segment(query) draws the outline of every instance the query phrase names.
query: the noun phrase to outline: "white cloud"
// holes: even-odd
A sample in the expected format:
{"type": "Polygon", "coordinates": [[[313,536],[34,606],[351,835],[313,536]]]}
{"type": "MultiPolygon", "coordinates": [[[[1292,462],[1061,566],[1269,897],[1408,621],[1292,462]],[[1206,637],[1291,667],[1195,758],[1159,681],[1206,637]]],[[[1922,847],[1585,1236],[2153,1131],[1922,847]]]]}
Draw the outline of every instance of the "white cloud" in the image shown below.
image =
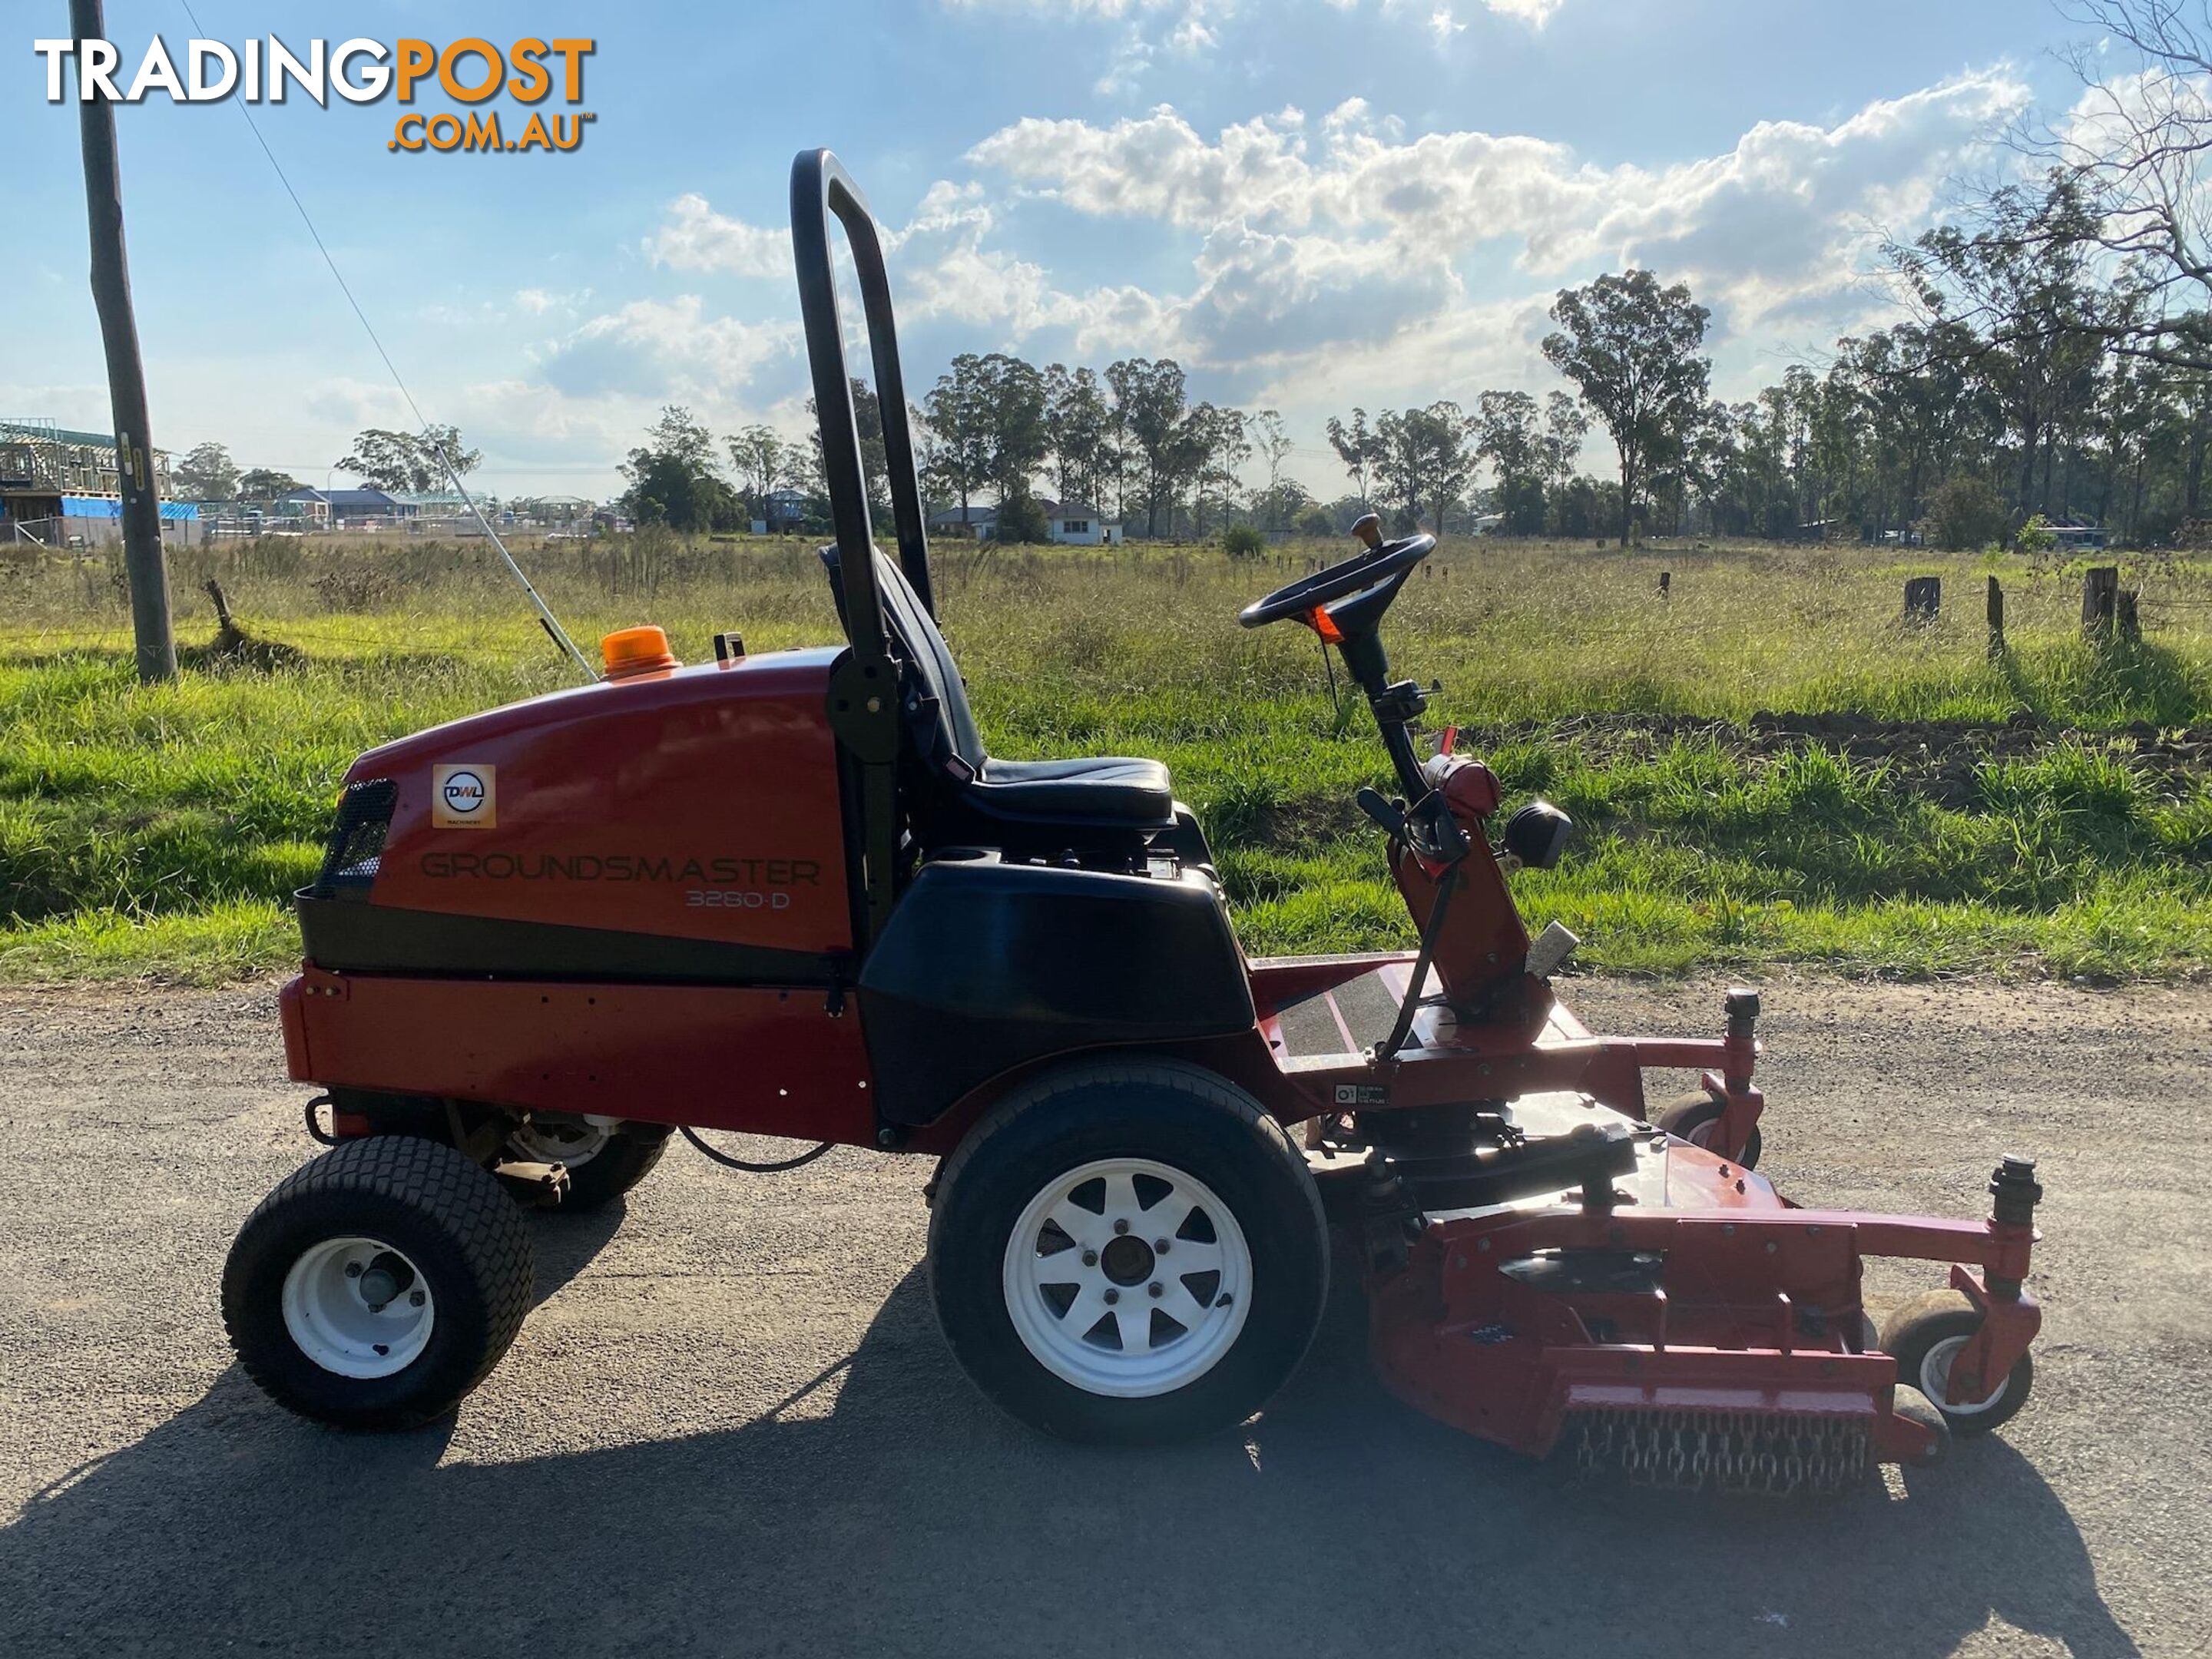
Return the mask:
{"type": "MultiPolygon", "coordinates": [[[[1378,0],[1378,14],[1384,18],[1406,15],[1421,17],[1440,52],[1457,34],[1464,33],[1468,26],[1451,0],[1378,0]]],[[[1564,0],[1475,0],[1475,3],[1494,15],[1540,31],[1564,0]]],[[[1346,12],[1358,9],[1362,0],[1328,0],[1330,3],[1346,12]]]]}
{"type": "Polygon", "coordinates": [[[683,270],[761,276],[787,276],[793,268],[790,240],[787,228],[758,227],[714,211],[703,196],[688,191],[669,205],[663,223],[643,244],[652,263],[683,270]]]}
{"type": "Polygon", "coordinates": [[[685,294],[672,301],[639,300],[586,320],[557,345],[543,363],[545,380],[557,392],[574,396],[623,392],[724,400],[747,388],[767,365],[793,353],[799,338],[798,325],[787,319],[753,323],[726,316],[708,316],[701,296],[685,294]]]}
{"type": "Polygon", "coordinates": [[[389,381],[361,380],[349,375],[325,374],[301,387],[301,407],[313,418],[339,430],[357,431],[372,426],[410,430],[414,423],[404,398],[389,381]]]}
{"type": "MultiPolygon", "coordinates": [[[[1106,69],[1092,88],[1102,97],[1133,92],[1161,50],[1192,58],[1220,48],[1227,28],[1242,15],[1272,23],[1288,8],[1289,0],[1267,0],[1264,4],[1245,7],[1237,0],[941,0],[946,9],[954,13],[1016,15],[1076,25],[1119,24],[1121,35],[1106,69]]],[[[1383,19],[1409,19],[1422,25],[1440,52],[1468,27],[1455,0],[1374,0],[1376,15],[1383,19]]],[[[1473,0],[1490,13],[1540,32],[1565,0],[1473,0]]],[[[1319,0],[1336,12],[1361,11],[1369,0],[1319,0]]]]}
{"type": "MultiPolygon", "coordinates": [[[[1871,104],[1833,125],[1761,122],[1720,153],[1663,167],[1601,163],[1546,138],[1469,130],[1413,134],[1353,100],[1316,118],[1289,107],[1203,134],[1172,106],[1107,123],[1028,118],[986,137],[967,155],[975,175],[933,184],[905,224],[885,230],[907,336],[1095,362],[1126,353],[1176,356],[1218,396],[1299,409],[1355,399],[1374,405],[1545,381],[1538,350],[1553,288],[1635,264],[1686,280],[1716,313],[1713,344],[1725,362],[1753,363],[1753,347],[1824,345],[1840,328],[1859,326],[1871,301],[1860,280],[1874,229],[1925,223],[1943,181],[1972,155],[1988,125],[2021,108],[2026,90],[2002,67],[1871,104]],[[1178,235],[1193,246],[1182,281],[1071,283],[1024,210],[1038,200],[1093,218],[1130,221],[1132,246],[1154,252],[1178,235]]],[[[783,395],[799,375],[796,326],[711,315],[698,295],[632,302],[573,327],[544,362],[545,381],[563,397],[696,401],[703,410],[783,395]]],[[[678,197],[648,245],[664,266],[745,274],[788,268],[787,237],[720,214],[702,195],[678,197]]],[[[1138,0],[1094,0],[1088,11],[1110,20],[1134,15],[1138,0]]],[[[919,390],[931,365],[909,362],[919,390]]]]}
{"type": "MultiPolygon", "coordinates": [[[[1163,307],[1140,289],[1111,285],[1075,293],[1060,289],[1044,266],[989,243],[1001,228],[1001,213],[980,183],[939,180],[928,188],[906,226],[884,228],[884,244],[896,276],[901,322],[908,327],[945,319],[988,333],[978,349],[1015,345],[1045,330],[1063,331],[1077,352],[1161,349],[1170,335],[1163,307]]],[[[701,299],[687,295],[671,303],[641,301],[591,320],[562,343],[551,360],[562,373],[604,386],[644,379],[690,358],[714,386],[738,386],[797,339],[796,328],[706,318],[701,299]],[[696,346],[684,343],[693,330],[700,331],[696,346]]],[[[680,197],[654,243],[671,240],[670,226],[683,228],[675,240],[696,268],[747,272],[754,238],[769,234],[717,212],[702,196],[680,197]]],[[[848,296],[842,311],[849,330],[858,329],[859,305],[848,296]]],[[[789,264],[788,239],[777,232],[782,263],[789,264]]],[[[857,333],[848,348],[864,350],[857,333]]]]}
{"type": "Polygon", "coordinates": [[[1536,29],[1541,29],[1563,3],[1563,0],[1482,0],[1482,3],[1494,14],[1523,22],[1536,29]]]}
{"type": "Polygon", "coordinates": [[[1206,234],[1191,293],[1164,303],[1193,347],[1224,360],[1288,356],[1432,320],[1461,301],[1460,261],[1492,245],[1510,250],[1512,266],[1536,276],[1566,277],[1641,264],[1688,280],[1731,328],[1749,329],[1771,314],[1806,319],[1861,302],[1858,275],[1875,228],[1924,221],[1943,182],[1996,122],[2023,106],[2027,89],[2007,69],[1962,76],[1900,98],[1875,101],[1836,125],[1762,122],[1721,155],[1657,169],[1586,162],[1565,145],[1522,135],[1462,131],[1407,136],[1353,102],[1315,123],[1294,108],[1230,125],[1209,139],[1169,106],[1108,125],[1030,118],[990,136],[969,152],[975,164],[1085,215],[1139,219],[1206,234]]]}
{"type": "Polygon", "coordinates": [[[1161,49],[1188,58],[1210,51],[1219,44],[1221,27],[1237,9],[1237,0],[943,0],[947,9],[957,12],[1024,15],[1043,20],[1124,25],[1118,46],[1092,90],[1109,97],[1134,90],[1161,49]]]}
{"type": "Polygon", "coordinates": [[[554,313],[573,313],[592,299],[592,289],[587,287],[570,292],[561,292],[537,287],[519,289],[513,298],[518,310],[529,316],[540,317],[554,313]]]}

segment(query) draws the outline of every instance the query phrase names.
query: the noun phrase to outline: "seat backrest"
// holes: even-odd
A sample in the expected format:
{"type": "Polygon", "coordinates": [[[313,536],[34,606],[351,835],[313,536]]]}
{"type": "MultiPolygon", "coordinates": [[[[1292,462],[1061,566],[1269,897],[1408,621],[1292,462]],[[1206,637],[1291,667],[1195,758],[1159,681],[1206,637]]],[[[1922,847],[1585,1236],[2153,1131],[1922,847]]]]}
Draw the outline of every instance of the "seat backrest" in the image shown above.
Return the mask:
{"type": "MultiPolygon", "coordinates": [[[[910,690],[933,703],[940,754],[933,758],[957,757],[972,775],[981,775],[986,756],[958,670],[942,634],[895,560],[877,550],[874,554],[877,582],[889,629],[914,684],[910,690]]],[[[845,597],[835,545],[822,549],[842,614],[845,597]]]]}

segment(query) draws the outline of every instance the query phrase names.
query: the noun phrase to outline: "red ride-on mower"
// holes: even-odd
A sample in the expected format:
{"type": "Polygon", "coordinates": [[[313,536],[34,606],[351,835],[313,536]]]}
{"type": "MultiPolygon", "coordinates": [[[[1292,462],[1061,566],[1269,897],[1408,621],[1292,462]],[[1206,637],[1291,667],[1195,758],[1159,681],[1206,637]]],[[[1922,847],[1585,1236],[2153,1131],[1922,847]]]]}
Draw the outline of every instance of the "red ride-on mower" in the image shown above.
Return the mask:
{"type": "Polygon", "coordinates": [[[1248,961],[1231,928],[1205,836],[1158,763],[1133,758],[1008,761],[987,753],[939,628],[878,231],[848,176],[823,151],[793,168],[793,241],[836,540],[824,551],[844,643],[753,655],[724,635],[713,663],[679,665],[652,629],[610,636],[604,681],[459,720],[371,751],[351,768],[319,879],[299,897],[307,961],[281,1004],[291,1075],[321,1089],[309,1125],[335,1146],[281,1184],[245,1224],[224,1274],[223,1311],[243,1365],[285,1406],[340,1425],[406,1426],[450,1411],[501,1356],[529,1305],[531,1249],[514,1199],[571,1206],[606,1201],[648,1172],[671,1131],[725,1130],[940,1157],[930,1240],[931,1289],[951,1348],[981,1390],[1024,1422],[1076,1439],[1145,1442],[1237,1424],[1297,1366],[1322,1314],[1334,1221],[1358,1241],[1380,1374],[1407,1402],[1487,1439],[1692,1486],[1840,1489],[1878,1462],[1919,1462],[2019,1409],[2030,1383],[2033,1165],[2005,1159],[1987,1220],[1905,1218],[1796,1207],[1757,1174],[1756,994],[1730,994],[1723,1036],[1693,1040],[1592,1036],[1559,1004],[1548,979],[1574,941],[1554,926],[1532,944],[1506,888],[1512,869],[1554,861],[1569,826],[1540,801],[1502,817],[1498,782],[1478,760],[1416,744],[1424,692],[1389,673],[1380,624],[1432,538],[1382,539],[1370,520],[1356,556],[1250,605],[1243,623],[1303,623],[1339,651],[1376,718],[1397,794],[1361,792],[1420,938],[1413,953],[1248,961]],[[894,511],[896,558],[875,547],[829,254],[830,216],[843,222],[865,301],[894,511]],[[1949,1283],[1875,1334],[1862,1306],[1862,1263],[1877,1255],[1951,1263],[1949,1283]],[[1703,1069],[1705,1089],[1668,1116],[1646,1103],[1645,1069],[1703,1069]]]}

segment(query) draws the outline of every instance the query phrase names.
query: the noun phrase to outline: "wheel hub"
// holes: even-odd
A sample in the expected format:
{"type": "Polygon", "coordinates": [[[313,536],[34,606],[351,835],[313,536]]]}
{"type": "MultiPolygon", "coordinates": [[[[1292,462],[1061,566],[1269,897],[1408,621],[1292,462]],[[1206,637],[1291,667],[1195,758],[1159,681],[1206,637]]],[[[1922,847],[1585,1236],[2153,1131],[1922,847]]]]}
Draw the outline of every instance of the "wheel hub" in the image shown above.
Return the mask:
{"type": "Polygon", "coordinates": [[[356,1283],[362,1300],[372,1312],[379,1312],[414,1284],[416,1276],[410,1264],[397,1253],[387,1250],[379,1254],[358,1276],[356,1283]]]}
{"type": "Polygon", "coordinates": [[[302,1353],[316,1365],[333,1374],[358,1380],[391,1376],[414,1362],[428,1345],[435,1324],[435,1304],[428,1285],[410,1259],[382,1241],[357,1236],[326,1238],[304,1249],[288,1271],[280,1297],[286,1330],[302,1353]]]}
{"type": "Polygon", "coordinates": [[[1150,1159],[1097,1160],[1060,1174],[1034,1196],[1015,1224],[1006,1249],[1002,1282],[1010,1320],[1028,1352],[1051,1373],[1089,1393],[1111,1397],[1149,1397],[1181,1389],[1210,1371],[1236,1342],[1248,1314],[1254,1270],[1243,1230],[1219,1197],[1189,1174],[1150,1159]]]}
{"type": "Polygon", "coordinates": [[[529,1161],[561,1164],[574,1170],[605,1152],[614,1133],[605,1126],[571,1119],[535,1119],[517,1127],[508,1134],[507,1147],[517,1156],[529,1161]]]}
{"type": "Polygon", "coordinates": [[[2004,1395],[2008,1379],[2002,1379],[1981,1400],[1954,1402],[1948,1399],[1953,1368],[1967,1348],[1971,1339],[1964,1335],[1948,1338],[1932,1345],[1922,1358],[1917,1382],[1922,1393],[1948,1416],[1972,1416],[1988,1411],[1997,1404],[2004,1395]]]}
{"type": "Polygon", "coordinates": [[[1152,1248],[1139,1238],[1127,1235],[1114,1237],[1100,1253],[1100,1266],[1106,1278],[1118,1286],[1129,1286],[1143,1283],[1151,1277],[1157,1258],[1152,1248]]]}

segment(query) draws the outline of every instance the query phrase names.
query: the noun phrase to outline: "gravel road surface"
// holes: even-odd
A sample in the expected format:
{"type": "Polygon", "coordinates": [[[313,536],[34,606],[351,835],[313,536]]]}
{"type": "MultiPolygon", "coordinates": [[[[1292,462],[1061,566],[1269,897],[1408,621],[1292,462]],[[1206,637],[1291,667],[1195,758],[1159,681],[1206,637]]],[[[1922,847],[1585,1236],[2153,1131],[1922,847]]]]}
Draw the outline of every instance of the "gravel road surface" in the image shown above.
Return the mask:
{"type": "MultiPolygon", "coordinates": [[[[2212,1654],[2212,1249],[2204,1096],[2212,1075],[2212,993],[1996,988],[1872,988],[1789,979],[1768,983],[1766,1173],[1808,1202],[1982,1214],[1988,1170],[2004,1150],[2036,1153],[2048,1191],[2035,1287],[2047,1309],[2034,1401],[1999,1437],[1963,1443],[1948,1465],[1826,1505],[1584,1488],[1419,1418],[1385,1397],[1365,1368],[1357,1288],[1340,1290],[1316,1348],[1281,1398],[1241,1435],[1171,1450],[1109,1453],[1047,1443],[1000,1417],[971,1391],[941,1346],[921,1276],[927,1164],[842,1151],[794,1175],[757,1179],[722,1173],[680,1146],[614,1215],[534,1217],[541,1301],[506,1360],[449,1425],[396,1437],[351,1437],[300,1424],[266,1402],[228,1362],[214,1292],[231,1232],[267,1188],[307,1155],[266,986],[236,992],[12,991],[0,1004],[0,1654],[282,1653],[1385,1655],[2212,1654]]],[[[1719,990],[1579,981],[1570,999],[1596,1029],[1717,1029],[1719,990]]],[[[1940,1280],[1898,1267],[1876,1282],[1879,1301],[1940,1280]]]]}

